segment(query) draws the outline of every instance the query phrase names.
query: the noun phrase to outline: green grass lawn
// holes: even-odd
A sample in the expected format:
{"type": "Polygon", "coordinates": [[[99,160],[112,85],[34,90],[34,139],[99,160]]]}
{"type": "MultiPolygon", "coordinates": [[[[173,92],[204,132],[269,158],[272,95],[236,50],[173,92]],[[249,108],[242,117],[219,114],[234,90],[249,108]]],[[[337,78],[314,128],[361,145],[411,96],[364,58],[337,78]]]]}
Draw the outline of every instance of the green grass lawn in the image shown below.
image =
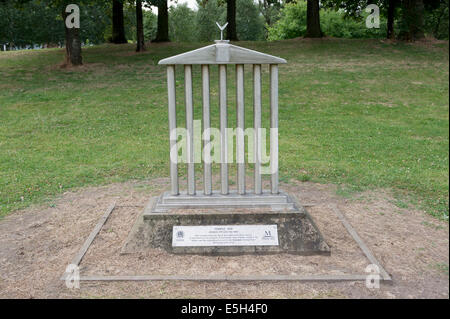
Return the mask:
{"type": "MultiPolygon", "coordinates": [[[[448,219],[449,91],[449,58],[448,43],[428,44],[386,43],[376,40],[330,40],[319,41],[243,42],[239,45],[282,57],[289,63],[280,67],[280,180],[296,179],[339,184],[342,195],[367,189],[390,188],[398,195],[399,203],[420,207],[440,218],[448,219]]],[[[165,68],[157,65],[159,59],[206,45],[205,43],[187,44],[151,44],[145,54],[134,54],[134,45],[105,45],[83,49],[84,67],[77,69],[62,69],[57,66],[63,59],[63,49],[10,52],[0,52],[0,216],[76,187],[134,179],[168,176],[168,134],[165,68]]],[[[252,106],[250,68],[246,68],[246,124],[252,126],[252,106]]],[[[194,67],[195,119],[201,119],[201,103],[199,67],[194,67]]],[[[213,67],[211,85],[213,100],[212,126],[218,127],[217,72],[213,67]]],[[[234,69],[230,67],[229,78],[230,126],[235,124],[234,69]]],[[[267,67],[263,70],[263,124],[269,124],[267,67]]],[[[178,122],[184,123],[182,71],[177,73],[178,122]]]]}

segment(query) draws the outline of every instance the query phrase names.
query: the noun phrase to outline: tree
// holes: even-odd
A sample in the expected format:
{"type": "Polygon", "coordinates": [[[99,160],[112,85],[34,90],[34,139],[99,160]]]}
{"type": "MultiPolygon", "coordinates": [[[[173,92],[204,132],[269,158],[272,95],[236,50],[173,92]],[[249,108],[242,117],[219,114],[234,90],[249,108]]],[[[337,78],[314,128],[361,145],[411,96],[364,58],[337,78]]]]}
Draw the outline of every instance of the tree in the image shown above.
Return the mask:
{"type": "Polygon", "coordinates": [[[286,4],[281,12],[281,15],[277,22],[268,28],[268,39],[269,41],[285,39],[289,39],[305,35],[306,29],[306,5],[305,1],[299,1],[297,2],[292,2],[286,4]]]}
{"type": "Polygon", "coordinates": [[[198,29],[196,24],[196,20],[197,12],[189,8],[186,3],[173,6],[169,9],[169,36],[171,41],[180,42],[193,42],[197,41],[197,35],[198,29]]]}
{"type": "Polygon", "coordinates": [[[111,42],[117,44],[127,43],[127,42],[125,34],[124,21],[123,4],[122,0],[112,0],[112,35],[111,42]]]}
{"type": "Polygon", "coordinates": [[[67,6],[72,2],[69,0],[57,0],[53,1],[49,0],[49,5],[53,5],[61,10],[62,20],[64,25],[65,33],[65,53],[66,51],[65,60],[65,65],[72,66],[77,66],[82,65],[81,40],[80,37],[80,29],[75,27],[68,28],[66,23],[66,19],[70,13],[66,12],[67,6]]]}
{"type": "MultiPolygon", "coordinates": [[[[221,0],[197,0],[199,8],[196,14],[195,33],[197,41],[212,41],[218,39],[220,35],[220,31],[217,27],[216,22],[222,25],[226,22],[227,13],[226,2],[221,0]]],[[[264,20],[258,10],[258,5],[252,0],[236,0],[236,31],[238,40],[260,40],[264,39],[264,20]]]]}
{"type": "Polygon", "coordinates": [[[430,33],[437,39],[449,39],[449,0],[434,0],[432,1],[428,1],[424,3],[425,7],[426,13],[424,17],[425,25],[425,30],[430,33]]]}
{"type": "Polygon", "coordinates": [[[283,5],[282,1],[280,0],[258,0],[258,2],[259,10],[264,19],[267,28],[272,26],[274,22],[278,19],[280,15],[280,11],[283,5]]]}
{"type": "Polygon", "coordinates": [[[157,27],[157,17],[153,12],[149,10],[145,10],[143,13],[144,34],[144,37],[146,41],[150,41],[154,39],[156,37],[157,27]]]}
{"type": "Polygon", "coordinates": [[[319,4],[319,0],[307,0],[307,25],[305,37],[308,38],[319,38],[323,36],[320,25],[320,15],[319,11],[320,9],[319,4]]]}
{"type": "Polygon", "coordinates": [[[237,0],[236,7],[237,5],[237,13],[236,17],[237,23],[237,35],[240,40],[247,41],[253,41],[264,40],[264,18],[260,14],[258,7],[253,0],[237,0]]]}
{"type": "MultiPolygon", "coordinates": [[[[49,11],[50,8],[61,14],[62,22],[64,26],[65,46],[66,47],[65,64],[77,66],[82,64],[81,47],[80,32],[79,28],[68,28],[66,24],[66,19],[71,12],[67,13],[66,10],[67,5],[69,5],[71,1],[67,0],[47,0],[41,3],[37,1],[27,0],[15,0],[10,8],[14,10],[14,11],[22,9],[22,14],[19,14],[19,19],[16,21],[12,21],[13,27],[11,30],[14,33],[22,29],[22,34],[26,35],[27,38],[19,39],[15,40],[16,36],[11,33],[12,41],[9,41],[11,46],[14,42],[35,44],[36,42],[32,43],[33,42],[29,35],[32,34],[36,34],[31,26],[29,25],[31,21],[41,24],[49,21],[44,18],[48,17],[45,13],[49,11]],[[33,19],[33,16],[40,20],[33,19]],[[28,14],[32,12],[32,17],[28,14]]],[[[1,1],[2,7],[6,1],[1,1]]],[[[53,38],[46,33],[48,38],[53,38]]],[[[12,18],[14,19],[15,13],[12,18]]]]}
{"type": "Polygon", "coordinates": [[[212,41],[218,39],[219,31],[215,22],[219,22],[219,24],[225,23],[226,19],[226,8],[217,0],[197,0],[199,8],[196,15],[197,41],[212,41]]]}
{"type": "Polygon", "coordinates": [[[66,6],[63,6],[62,11],[62,16],[64,24],[65,32],[65,45],[66,51],[65,60],[65,64],[75,66],[82,65],[81,44],[79,28],[74,27],[70,28],[67,27],[66,20],[69,14],[66,10],[66,6]]]}
{"type": "Polygon", "coordinates": [[[140,0],[136,0],[136,36],[137,42],[136,51],[138,52],[145,51],[145,44],[144,33],[143,18],[142,5],[142,1],[140,0]]]}
{"type": "Polygon", "coordinates": [[[412,41],[424,38],[424,21],[423,16],[424,8],[424,4],[422,0],[402,0],[402,25],[403,27],[400,34],[400,38],[407,40],[412,41]]]}
{"type": "MultiPolygon", "coordinates": [[[[331,37],[348,38],[381,38],[385,37],[386,33],[385,27],[375,28],[370,29],[365,26],[365,18],[369,14],[363,11],[359,18],[348,18],[348,12],[341,10],[331,10],[324,7],[321,11],[320,25],[323,33],[331,37]]],[[[304,36],[306,33],[307,7],[306,1],[296,1],[298,2],[287,3],[282,10],[280,18],[272,26],[268,28],[268,40],[276,40],[287,39],[304,36]]],[[[383,21],[383,26],[385,25],[383,21]]]]}
{"type": "Polygon", "coordinates": [[[226,29],[226,38],[229,40],[234,41],[238,41],[236,23],[236,0],[227,0],[227,19],[228,25],[226,29]]]}
{"type": "Polygon", "coordinates": [[[169,27],[168,4],[168,0],[151,0],[150,2],[158,7],[157,26],[157,33],[156,38],[152,41],[157,42],[166,42],[170,41],[169,38],[169,27]]]}
{"type": "Polygon", "coordinates": [[[36,0],[20,3],[12,1],[0,0],[0,48],[7,44],[9,48],[27,46],[54,44],[63,44],[65,37],[63,25],[61,22],[61,10],[53,6],[49,6],[46,2],[36,0]]]}
{"type": "Polygon", "coordinates": [[[380,11],[387,15],[386,29],[387,27],[386,36],[389,40],[395,37],[394,29],[395,15],[396,10],[398,3],[403,0],[355,0],[321,0],[324,6],[345,12],[346,17],[350,17],[354,19],[359,19],[363,16],[363,12],[369,4],[374,4],[380,7],[380,11]]]}
{"type": "Polygon", "coordinates": [[[387,33],[386,35],[387,39],[395,39],[394,26],[395,13],[396,3],[397,1],[395,0],[387,0],[387,33]]]}

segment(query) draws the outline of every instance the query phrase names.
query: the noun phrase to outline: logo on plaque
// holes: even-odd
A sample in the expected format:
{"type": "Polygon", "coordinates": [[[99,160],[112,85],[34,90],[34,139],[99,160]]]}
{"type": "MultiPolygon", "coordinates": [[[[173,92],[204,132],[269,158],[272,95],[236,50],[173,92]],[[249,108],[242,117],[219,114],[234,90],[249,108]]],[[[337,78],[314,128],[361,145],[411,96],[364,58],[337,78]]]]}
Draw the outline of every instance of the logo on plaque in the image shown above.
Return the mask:
{"type": "Polygon", "coordinates": [[[266,230],[264,233],[263,240],[265,240],[269,239],[269,240],[273,239],[273,237],[270,230],[266,230]]]}
{"type": "Polygon", "coordinates": [[[184,238],[184,232],[181,230],[179,230],[178,232],[177,230],[176,237],[180,239],[184,238]]]}

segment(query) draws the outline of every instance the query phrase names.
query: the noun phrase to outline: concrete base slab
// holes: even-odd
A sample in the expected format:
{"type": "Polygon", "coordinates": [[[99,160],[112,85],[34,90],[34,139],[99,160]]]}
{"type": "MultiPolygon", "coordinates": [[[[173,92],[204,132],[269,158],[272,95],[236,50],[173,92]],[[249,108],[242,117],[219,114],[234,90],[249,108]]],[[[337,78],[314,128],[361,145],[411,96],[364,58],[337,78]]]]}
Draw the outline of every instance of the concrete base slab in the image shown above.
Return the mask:
{"type": "Polygon", "coordinates": [[[159,199],[154,197],[148,204],[142,215],[139,216],[122,249],[122,253],[142,252],[149,248],[162,248],[171,253],[180,254],[225,255],[258,254],[286,253],[307,255],[316,254],[330,254],[330,249],[311,217],[303,207],[295,203],[295,199],[288,198],[291,208],[278,211],[265,208],[240,210],[234,209],[208,209],[188,211],[180,209],[163,212],[155,212],[153,208],[159,199]],[[172,247],[172,240],[173,226],[238,225],[267,225],[277,224],[279,246],[220,246],[186,247],[172,247]]]}
{"type": "Polygon", "coordinates": [[[145,213],[166,212],[172,209],[176,209],[223,208],[228,208],[232,207],[237,208],[268,208],[272,210],[294,209],[294,204],[289,195],[285,193],[281,192],[277,194],[273,194],[269,192],[265,192],[261,194],[246,193],[242,195],[235,192],[231,192],[227,195],[223,195],[218,192],[214,192],[210,195],[205,195],[201,193],[194,195],[181,194],[177,195],[172,195],[168,192],[165,192],[155,201],[153,205],[147,205],[145,213]]]}

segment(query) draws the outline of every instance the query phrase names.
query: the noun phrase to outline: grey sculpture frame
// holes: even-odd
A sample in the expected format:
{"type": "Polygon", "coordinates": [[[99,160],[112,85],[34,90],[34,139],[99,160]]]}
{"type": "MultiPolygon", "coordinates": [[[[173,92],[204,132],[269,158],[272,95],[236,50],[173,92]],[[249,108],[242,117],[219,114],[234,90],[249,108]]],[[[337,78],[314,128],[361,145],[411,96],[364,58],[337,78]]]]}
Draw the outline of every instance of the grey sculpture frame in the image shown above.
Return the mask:
{"type": "Polygon", "coordinates": [[[186,141],[187,157],[187,188],[185,192],[180,192],[178,173],[178,161],[177,156],[171,156],[170,166],[171,190],[163,194],[154,207],[147,207],[156,213],[178,208],[194,208],[229,207],[241,208],[254,207],[268,207],[274,209],[294,209],[288,195],[279,191],[278,183],[278,65],[288,63],[285,59],[230,44],[228,40],[216,40],[214,44],[161,60],[158,64],[167,66],[168,111],[170,138],[170,150],[176,149],[176,137],[171,133],[177,129],[175,70],[177,66],[182,67],[184,72],[184,93],[187,137],[186,141]],[[261,140],[259,133],[254,134],[254,152],[255,156],[254,177],[254,189],[249,191],[246,186],[245,142],[244,136],[236,136],[236,159],[242,159],[237,161],[237,187],[236,191],[230,191],[228,179],[228,147],[227,126],[228,122],[227,107],[227,65],[235,64],[236,78],[236,125],[238,129],[245,130],[244,65],[249,63],[252,67],[253,87],[253,119],[255,132],[259,132],[261,128],[262,103],[261,84],[262,64],[267,64],[269,68],[270,80],[270,177],[271,185],[269,191],[264,191],[262,185],[262,165],[260,160],[262,151],[261,140]],[[203,145],[210,142],[208,131],[211,122],[210,113],[211,104],[210,97],[210,65],[217,65],[219,74],[219,87],[220,139],[220,190],[212,191],[212,173],[210,161],[204,159],[210,158],[210,154],[204,154],[203,161],[203,191],[196,190],[194,155],[193,113],[193,65],[201,65],[202,89],[203,133],[203,145]]]}

